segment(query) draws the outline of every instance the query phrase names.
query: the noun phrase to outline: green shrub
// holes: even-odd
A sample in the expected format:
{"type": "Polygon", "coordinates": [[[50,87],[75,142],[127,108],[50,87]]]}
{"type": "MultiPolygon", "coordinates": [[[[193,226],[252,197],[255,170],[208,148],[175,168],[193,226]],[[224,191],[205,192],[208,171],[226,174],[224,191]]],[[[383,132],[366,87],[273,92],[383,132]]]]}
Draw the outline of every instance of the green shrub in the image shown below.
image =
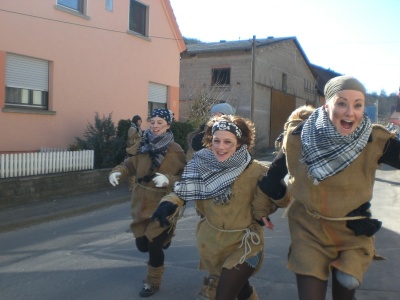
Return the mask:
{"type": "Polygon", "coordinates": [[[129,129],[131,126],[131,120],[127,119],[128,120],[121,120],[118,122],[117,129],[117,137],[121,138],[121,139],[126,141],[127,139],[129,129]]]}
{"type": "Polygon", "coordinates": [[[77,142],[72,143],[74,144],[69,145],[68,149],[66,150],[71,151],[78,151],[82,150],[80,146],[77,142]]]}
{"type": "MultiPolygon", "coordinates": [[[[116,128],[112,120],[112,112],[107,116],[100,117],[96,111],[95,115],[94,124],[89,123],[83,134],[83,139],[76,137],[76,142],[68,147],[70,151],[84,150],[94,150],[94,168],[106,168],[113,167],[122,162],[126,156],[126,147],[127,133],[131,125],[131,120],[119,120],[117,128],[116,128]]],[[[171,130],[174,135],[174,140],[187,152],[187,143],[186,138],[188,134],[195,129],[195,126],[188,122],[173,122],[171,125],[171,130]]]]}
{"type": "Polygon", "coordinates": [[[183,122],[174,121],[171,125],[171,130],[173,133],[175,142],[179,144],[183,149],[186,152],[188,148],[187,141],[187,135],[194,130],[195,130],[196,127],[192,124],[188,122],[183,122]]]}
{"type": "Polygon", "coordinates": [[[84,150],[94,150],[94,168],[104,168],[113,167],[123,161],[126,154],[126,139],[117,136],[117,131],[112,120],[112,112],[107,116],[100,117],[96,111],[95,116],[94,124],[88,123],[87,127],[83,134],[85,139],[83,139],[76,137],[76,143],[74,147],[84,150]]]}

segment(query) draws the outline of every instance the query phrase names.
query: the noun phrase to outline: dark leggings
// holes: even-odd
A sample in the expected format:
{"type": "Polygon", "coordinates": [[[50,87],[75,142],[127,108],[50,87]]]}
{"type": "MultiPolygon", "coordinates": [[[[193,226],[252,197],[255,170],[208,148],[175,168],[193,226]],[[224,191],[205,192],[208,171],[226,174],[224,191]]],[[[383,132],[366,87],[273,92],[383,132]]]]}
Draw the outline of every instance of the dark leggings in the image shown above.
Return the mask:
{"type": "Polygon", "coordinates": [[[244,263],[233,267],[235,268],[229,269],[223,268],[220,276],[219,281],[217,288],[216,295],[216,300],[248,299],[253,292],[253,288],[250,286],[249,279],[255,270],[255,269],[250,266],[246,263],[244,263]]]}
{"type": "Polygon", "coordinates": [[[150,242],[146,236],[141,236],[143,237],[136,238],[136,243],[137,249],[141,252],[149,252],[149,265],[155,268],[158,267],[162,266],[164,263],[164,253],[163,248],[162,248],[168,235],[168,230],[164,230],[161,234],[154,238],[152,242],[150,242]]]}
{"type": "MultiPolygon", "coordinates": [[[[310,276],[300,275],[296,274],[299,300],[324,300],[326,296],[328,281],[321,280],[317,278],[310,276]]],[[[353,300],[355,293],[356,289],[350,290],[340,285],[339,281],[338,283],[334,270],[332,273],[332,296],[333,300],[353,300]]]]}

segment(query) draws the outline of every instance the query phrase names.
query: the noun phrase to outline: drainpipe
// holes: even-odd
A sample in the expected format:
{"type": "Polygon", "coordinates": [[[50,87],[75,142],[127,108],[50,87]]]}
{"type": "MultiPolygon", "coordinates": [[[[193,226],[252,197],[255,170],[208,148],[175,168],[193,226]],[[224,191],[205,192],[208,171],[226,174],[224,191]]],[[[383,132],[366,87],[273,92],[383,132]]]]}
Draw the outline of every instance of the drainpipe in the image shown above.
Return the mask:
{"type": "Polygon", "coordinates": [[[255,87],[255,63],[256,41],[256,37],[257,36],[253,35],[252,48],[252,64],[251,83],[251,93],[250,112],[250,119],[253,123],[254,121],[254,103],[255,91],[254,93],[255,87]]]}

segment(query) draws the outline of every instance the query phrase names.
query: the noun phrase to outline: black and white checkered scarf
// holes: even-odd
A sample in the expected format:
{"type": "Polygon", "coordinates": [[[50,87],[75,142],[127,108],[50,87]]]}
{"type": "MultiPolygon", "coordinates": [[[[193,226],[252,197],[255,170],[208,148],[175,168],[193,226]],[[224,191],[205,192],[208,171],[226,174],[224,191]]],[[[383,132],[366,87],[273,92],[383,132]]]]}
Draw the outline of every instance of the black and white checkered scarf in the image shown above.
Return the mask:
{"type": "Polygon", "coordinates": [[[168,131],[163,134],[159,135],[154,135],[149,129],[144,132],[144,138],[141,143],[141,145],[139,149],[139,153],[143,154],[147,153],[150,155],[152,162],[152,170],[158,168],[163,160],[167,150],[169,144],[174,141],[174,137],[172,132],[168,131]]]}
{"type": "Polygon", "coordinates": [[[308,175],[314,178],[314,184],[338,173],[344,169],[354,161],[367,144],[372,128],[370,119],[364,114],[362,122],[358,126],[352,134],[344,136],[340,135],[330,120],[328,115],[323,106],[313,112],[304,125],[301,133],[302,151],[302,162],[306,164],[308,169],[308,175]]]}
{"type": "Polygon", "coordinates": [[[135,129],[140,137],[141,137],[143,136],[143,132],[140,126],[135,123],[132,122],[131,125],[131,127],[135,128],[135,129]]]}
{"type": "Polygon", "coordinates": [[[186,166],[183,172],[182,177],[180,182],[175,182],[174,191],[181,199],[187,201],[213,199],[215,204],[223,204],[229,202],[231,194],[231,185],[235,180],[247,167],[251,160],[251,156],[247,149],[247,145],[242,145],[230,158],[225,161],[218,161],[213,153],[211,149],[206,148],[196,152],[186,166]]]}

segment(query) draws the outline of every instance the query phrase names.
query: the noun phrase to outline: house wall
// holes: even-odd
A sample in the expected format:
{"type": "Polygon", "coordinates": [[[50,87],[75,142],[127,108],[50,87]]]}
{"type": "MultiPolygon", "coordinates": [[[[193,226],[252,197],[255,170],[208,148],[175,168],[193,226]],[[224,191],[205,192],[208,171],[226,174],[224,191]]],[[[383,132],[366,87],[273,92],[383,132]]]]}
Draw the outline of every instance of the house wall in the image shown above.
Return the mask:
{"type": "Polygon", "coordinates": [[[114,1],[114,9],[111,13],[105,9],[105,2],[88,0],[87,19],[57,9],[55,0],[1,0],[0,5],[0,86],[0,108],[0,135],[2,139],[0,151],[27,151],[36,150],[42,147],[53,148],[66,148],[75,141],[75,137],[81,137],[88,122],[93,123],[95,112],[106,116],[111,113],[115,125],[122,119],[131,119],[134,114],[142,115],[144,129],[150,125],[146,122],[147,108],[148,81],[168,85],[168,106],[175,112],[175,117],[179,119],[179,55],[185,48],[168,0],[155,1],[141,0],[142,3],[149,5],[149,38],[142,38],[128,33],[129,0],[114,1]],[[43,59],[50,62],[49,87],[49,112],[39,113],[4,108],[5,96],[5,58],[7,52],[43,59]]]}
{"type": "Polygon", "coordinates": [[[276,43],[267,47],[258,48],[256,52],[255,82],[254,111],[254,118],[258,135],[258,148],[269,147],[273,147],[275,140],[283,129],[284,124],[292,111],[297,107],[309,103],[314,103],[317,96],[316,91],[310,91],[305,89],[305,81],[309,81],[309,86],[315,87],[316,81],[294,40],[276,43]],[[282,76],[283,72],[287,77],[287,87],[286,91],[282,91],[282,76]],[[274,100],[274,106],[271,105],[273,99],[273,95],[278,98],[274,100]],[[281,94],[276,92],[281,90],[281,94]]]}
{"type": "MultiPolygon", "coordinates": [[[[254,120],[256,127],[256,151],[262,151],[263,148],[272,147],[277,136],[283,128],[285,122],[293,109],[309,102],[314,103],[317,96],[316,91],[309,91],[304,88],[304,80],[309,81],[311,87],[315,87],[315,79],[304,57],[294,41],[283,41],[269,46],[257,48],[256,52],[254,98],[254,120]],[[282,73],[287,74],[287,92],[282,92],[282,73]],[[270,106],[274,94],[277,98],[274,107],[270,106]],[[282,105],[278,105],[280,101],[287,102],[282,105]],[[270,120],[272,115],[275,120],[270,120]],[[280,90],[280,93],[273,93],[280,90]]],[[[217,67],[231,67],[231,85],[229,89],[217,90],[218,99],[224,100],[232,104],[237,110],[236,114],[250,119],[251,113],[251,104],[252,84],[251,80],[252,56],[251,51],[230,52],[211,52],[198,54],[194,57],[187,53],[182,53],[180,80],[180,112],[183,120],[189,116],[191,100],[202,93],[217,93],[210,87],[211,81],[211,69],[217,67]]]]}
{"type": "Polygon", "coordinates": [[[240,52],[226,54],[222,53],[207,54],[198,54],[197,57],[190,57],[183,53],[180,65],[180,112],[182,119],[187,120],[190,111],[191,100],[198,98],[201,95],[206,95],[210,98],[227,101],[237,110],[237,114],[249,117],[248,108],[251,90],[251,81],[248,80],[251,78],[251,54],[240,52]],[[222,68],[227,67],[231,68],[230,80],[231,84],[230,88],[220,88],[211,86],[212,68],[222,68]]]}

